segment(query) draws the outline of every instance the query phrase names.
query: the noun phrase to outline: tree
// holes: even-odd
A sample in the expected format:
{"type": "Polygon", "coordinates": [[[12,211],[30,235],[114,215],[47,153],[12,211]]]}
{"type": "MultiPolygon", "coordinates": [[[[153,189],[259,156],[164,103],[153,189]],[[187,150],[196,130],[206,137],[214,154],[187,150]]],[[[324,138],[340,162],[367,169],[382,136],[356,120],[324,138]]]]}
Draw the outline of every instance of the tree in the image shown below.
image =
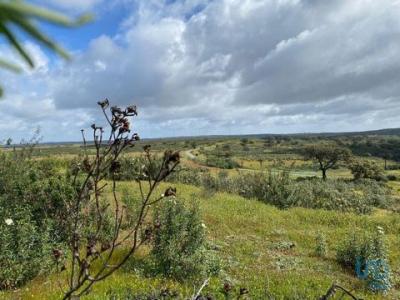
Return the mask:
{"type": "Polygon", "coordinates": [[[240,140],[240,144],[244,147],[249,141],[248,138],[241,138],[240,140]]]}
{"type": "Polygon", "coordinates": [[[389,152],[391,151],[385,150],[384,149],[382,157],[384,160],[384,170],[387,170],[387,161],[393,158],[392,154],[389,152]]]}
{"type": "Polygon", "coordinates": [[[383,177],[383,171],[381,167],[380,167],[375,163],[369,160],[353,160],[351,164],[350,165],[350,169],[353,175],[355,180],[363,178],[373,179],[378,181],[382,179],[383,177]]]}
{"type": "Polygon", "coordinates": [[[305,147],[303,154],[305,159],[315,160],[319,165],[319,169],[322,173],[322,177],[325,181],[327,178],[327,170],[331,169],[337,166],[340,161],[347,161],[351,158],[351,153],[349,149],[335,146],[331,145],[313,145],[305,147]]]}
{"type": "MultiPolygon", "coordinates": [[[[22,31],[36,42],[43,45],[64,58],[69,59],[68,53],[61,47],[42,32],[37,25],[38,22],[45,22],[64,27],[74,27],[79,26],[91,20],[91,16],[86,14],[81,16],[76,19],[72,19],[55,11],[46,9],[37,5],[29,4],[21,0],[17,1],[0,0],[0,36],[3,35],[8,42],[19,54],[26,63],[32,68],[36,66],[29,52],[25,49],[23,44],[17,36],[17,31],[22,31]]],[[[4,68],[16,72],[21,72],[22,70],[19,66],[6,60],[0,58],[0,68],[4,68]]],[[[0,97],[2,94],[2,90],[0,86],[0,97]]]]}

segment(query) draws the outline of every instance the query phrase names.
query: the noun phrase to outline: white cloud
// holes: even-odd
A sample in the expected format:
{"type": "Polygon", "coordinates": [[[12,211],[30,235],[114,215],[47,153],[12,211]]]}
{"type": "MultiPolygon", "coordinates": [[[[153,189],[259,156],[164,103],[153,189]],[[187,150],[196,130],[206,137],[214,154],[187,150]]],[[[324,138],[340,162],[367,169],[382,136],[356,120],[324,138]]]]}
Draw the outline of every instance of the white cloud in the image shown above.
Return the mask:
{"type": "MultiPolygon", "coordinates": [[[[51,68],[46,60],[38,53],[40,79],[26,76],[8,80],[12,87],[6,100],[22,107],[21,101],[34,91],[36,100],[53,119],[64,115],[72,118],[76,115],[80,122],[94,120],[93,111],[96,101],[105,97],[118,104],[137,103],[140,110],[139,130],[146,136],[222,133],[358,130],[400,126],[394,114],[399,113],[400,90],[398,83],[400,76],[400,64],[398,57],[400,50],[400,6],[394,1],[348,0],[229,0],[213,1],[201,0],[179,1],[169,4],[160,0],[124,0],[127,8],[132,6],[132,14],[121,22],[121,29],[116,36],[102,36],[94,38],[86,50],[77,55],[73,63],[51,68]],[[23,80],[27,87],[22,91],[14,87],[23,80]]],[[[15,107],[11,109],[17,120],[33,120],[33,116],[22,116],[15,107]]],[[[66,121],[71,127],[70,131],[77,129],[73,122],[66,121]]]]}

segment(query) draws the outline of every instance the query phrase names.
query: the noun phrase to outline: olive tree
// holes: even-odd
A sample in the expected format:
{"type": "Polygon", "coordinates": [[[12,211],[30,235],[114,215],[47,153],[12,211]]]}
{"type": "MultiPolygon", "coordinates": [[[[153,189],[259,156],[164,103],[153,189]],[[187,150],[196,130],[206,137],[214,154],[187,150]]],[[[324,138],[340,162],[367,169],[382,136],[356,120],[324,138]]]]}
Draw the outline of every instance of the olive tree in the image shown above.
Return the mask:
{"type": "Polygon", "coordinates": [[[342,161],[345,162],[349,161],[351,154],[350,150],[346,148],[339,147],[331,145],[311,145],[304,148],[303,155],[305,159],[314,160],[319,164],[319,169],[322,173],[322,177],[325,181],[327,178],[327,170],[334,168],[338,165],[338,163],[342,161]]]}

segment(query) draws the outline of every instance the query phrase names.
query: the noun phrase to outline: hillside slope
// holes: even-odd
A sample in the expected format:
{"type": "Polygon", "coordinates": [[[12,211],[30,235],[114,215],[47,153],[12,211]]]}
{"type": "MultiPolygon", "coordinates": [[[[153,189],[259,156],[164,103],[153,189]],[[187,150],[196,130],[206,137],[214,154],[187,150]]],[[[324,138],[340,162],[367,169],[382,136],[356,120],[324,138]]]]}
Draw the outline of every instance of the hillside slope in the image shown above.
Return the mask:
{"type": "MultiPolygon", "coordinates": [[[[400,231],[400,215],[383,211],[377,211],[372,215],[366,216],[297,208],[286,210],[281,210],[254,200],[247,200],[238,196],[218,193],[213,194],[191,186],[178,185],[178,196],[189,200],[195,197],[199,202],[208,236],[214,248],[222,260],[223,270],[219,278],[212,278],[210,285],[203,291],[214,295],[219,299],[223,299],[223,295],[219,292],[224,281],[229,280],[237,288],[244,287],[249,290],[250,299],[315,299],[324,294],[333,282],[338,282],[364,299],[383,299],[383,295],[374,295],[366,292],[363,282],[355,278],[350,270],[345,270],[335,262],[335,249],[347,232],[355,230],[373,230],[377,226],[382,226],[387,233],[390,246],[390,262],[394,273],[400,269],[399,240],[397,236],[400,231]],[[326,234],[329,250],[327,258],[315,257],[314,250],[316,246],[315,237],[318,231],[326,234]]],[[[96,286],[92,294],[83,299],[110,299],[111,293],[117,299],[126,299],[127,289],[135,292],[168,289],[178,291],[180,300],[193,294],[194,288],[191,284],[187,285],[159,278],[144,278],[139,268],[133,268],[130,261],[130,266],[115,274],[106,281],[96,286]]],[[[0,299],[59,299],[60,295],[56,275],[38,277],[20,290],[0,294],[0,299]]],[[[400,299],[400,292],[395,281],[395,287],[386,299],[400,299]]],[[[120,184],[129,188],[134,184],[125,182],[120,184]]]]}

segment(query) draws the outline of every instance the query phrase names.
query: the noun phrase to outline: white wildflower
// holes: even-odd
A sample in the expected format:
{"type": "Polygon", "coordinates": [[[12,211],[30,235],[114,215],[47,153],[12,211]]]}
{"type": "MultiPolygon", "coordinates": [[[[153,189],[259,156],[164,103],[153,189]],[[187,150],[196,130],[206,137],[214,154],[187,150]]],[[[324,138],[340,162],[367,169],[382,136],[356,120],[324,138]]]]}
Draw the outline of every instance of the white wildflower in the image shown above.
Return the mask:
{"type": "Polygon", "coordinates": [[[5,223],[9,226],[14,224],[13,220],[11,218],[7,218],[6,220],[5,218],[5,223]]]}
{"type": "Polygon", "coordinates": [[[381,226],[377,226],[377,230],[379,234],[384,234],[384,230],[381,226]]]}
{"type": "Polygon", "coordinates": [[[201,225],[205,230],[207,227],[203,222],[201,225]]]}

